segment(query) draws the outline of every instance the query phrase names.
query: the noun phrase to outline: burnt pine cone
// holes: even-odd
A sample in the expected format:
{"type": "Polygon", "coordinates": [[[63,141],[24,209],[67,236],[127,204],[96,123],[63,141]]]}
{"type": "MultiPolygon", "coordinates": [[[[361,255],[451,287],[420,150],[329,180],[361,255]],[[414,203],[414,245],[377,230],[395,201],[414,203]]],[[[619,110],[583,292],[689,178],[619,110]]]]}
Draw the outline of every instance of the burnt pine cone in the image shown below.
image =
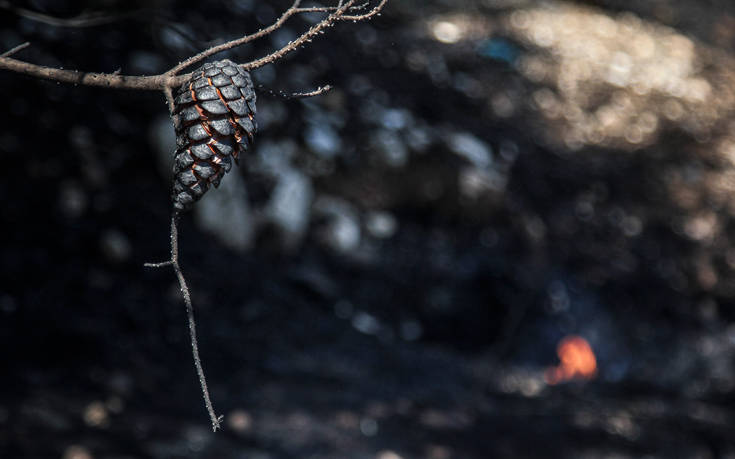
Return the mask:
{"type": "Polygon", "coordinates": [[[174,178],[172,199],[176,210],[187,210],[204,195],[211,185],[218,187],[223,175],[231,169],[233,159],[237,164],[240,154],[252,148],[253,137],[258,127],[254,119],[256,98],[250,74],[228,59],[205,64],[193,72],[192,77],[176,91],[172,117],[176,133],[177,144],[173,168],[174,178]]]}

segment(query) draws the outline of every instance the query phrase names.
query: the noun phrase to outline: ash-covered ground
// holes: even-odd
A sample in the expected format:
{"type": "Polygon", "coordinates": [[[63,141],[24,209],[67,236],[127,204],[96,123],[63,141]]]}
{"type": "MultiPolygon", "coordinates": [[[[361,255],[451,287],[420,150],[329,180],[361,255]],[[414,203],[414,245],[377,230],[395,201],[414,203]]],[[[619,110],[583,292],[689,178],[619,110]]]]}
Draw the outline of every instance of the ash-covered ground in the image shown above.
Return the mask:
{"type": "MultiPolygon", "coordinates": [[[[390,1],[383,14],[368,23],[342,23],[288,58],[253,72],[254,82],[275,91],[300,92],[328,83],[335,89],[314,99],[286,100],[259,89],[256,149],[181,221],[181,262],[193,293],[202,357],[216,410],[225,416],[224,431],[211,433],[191,358],[184,307],[172,271],[144,269],[143,263],[167,258],[173,131],[162,94],[61,85],[1,71],[0,186],[3,247],[0,256],[0,458],[124,459],[139,458],[570,458],[735,458],[735,131],[735,7],[726,1],[390,1]],[[577,335],[594,351],[594,372],[565,381],[557,344],[577,335]]],[[[240,0],[185,5],[177,2],[23,2],[22,7],[63,19],[94,11],[121,16],[100,27],[58,26],[22,11],[0,10],[1,49],[32,42],[17,58],[49,66],[128,74],[156,74],[199,50],[271,23],[289,3],[240,0]]],[[[269,38],[221,55],[243,63],[288,43],[321,17],[310,15],[292,20],[269,38]]]]}

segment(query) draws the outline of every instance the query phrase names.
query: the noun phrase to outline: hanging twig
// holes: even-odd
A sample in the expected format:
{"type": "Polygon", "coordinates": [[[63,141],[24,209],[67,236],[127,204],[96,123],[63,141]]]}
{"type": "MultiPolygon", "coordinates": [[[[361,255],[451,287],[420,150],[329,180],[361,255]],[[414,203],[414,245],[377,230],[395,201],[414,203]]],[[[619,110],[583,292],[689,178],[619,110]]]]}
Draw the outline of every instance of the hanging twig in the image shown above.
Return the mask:
{"type": "Polygon", "coordinates": [[[175,272],[186,307],[192,352],[196,370],[199,380],[206,408],[211,420],[213,431],[221,427],[222,416],[216,415],[212,404],[199,354],[193,306],[189,289],[179,263],[178,234],[178,221],[180,215],[178,211],[174,211],[171,218],[170,233],[170,259],[166,261],[158,263],[144,263],[145,267],[157,268],[169,266],[172,266],[175,272]]]}

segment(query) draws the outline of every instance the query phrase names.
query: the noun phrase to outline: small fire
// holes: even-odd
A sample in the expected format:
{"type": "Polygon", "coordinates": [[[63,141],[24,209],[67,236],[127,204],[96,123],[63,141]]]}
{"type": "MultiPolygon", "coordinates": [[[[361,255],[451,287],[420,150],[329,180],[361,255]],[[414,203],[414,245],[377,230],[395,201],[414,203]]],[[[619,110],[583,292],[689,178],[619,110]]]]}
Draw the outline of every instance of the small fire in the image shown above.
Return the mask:
{"type": "Polygon", "coordinates": [[[570,335],[563,338],[557,346],[557,353],[561,362],[558,366],[548,368],[544,375],[545,380],[548,384],[553,385],[574,379],[587,380],[593,379],[597,373],[597,368],[596,359],[591,347],[585,339],[579,336],[574,335],[570,335]]]}

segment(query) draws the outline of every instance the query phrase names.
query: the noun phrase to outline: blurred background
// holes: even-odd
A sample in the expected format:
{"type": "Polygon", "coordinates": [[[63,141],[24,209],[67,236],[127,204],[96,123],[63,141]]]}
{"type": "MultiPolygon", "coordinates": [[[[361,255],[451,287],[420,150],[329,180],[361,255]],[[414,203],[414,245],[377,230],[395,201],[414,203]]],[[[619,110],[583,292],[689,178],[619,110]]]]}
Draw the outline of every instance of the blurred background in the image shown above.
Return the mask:
{"type": "MultiPolygon", "coordinates": [[[[288,58],[253,72],[255,82],[278,92],[307,91],[328,83],[335,89],[311,100],[284,100],[259,90],[255,152],[181,220],[181,261],[193,294],[203,361],[216,411],[225,416],[225,430],[212,434],[192,363],[184,307],[172,271],[143,269],[143,263],[167,258],[173,130],[162,94],[70,86],[1,71],[0,210],[3,243],[0,261],[0,457],[84,459],[177,458],[611,458],[734,458],[735,442],[735,4],[727,0],[575,1],[489,0],[391,0],[381,15],[368,23],[342,23],[288,58]]],[[[223,0],[207,2],[52,1],[0,2],[0,44],[3,51],[30,40],[31,46],[14,57],[53,67],[128,74],[155,74],[206,47],[268,25],[291,4],[287,1],[223,0]]],[[[243,63],[284,45],[324,16],[314,13],[293,19],[270,37],[219,55],[243,63]]]]}

